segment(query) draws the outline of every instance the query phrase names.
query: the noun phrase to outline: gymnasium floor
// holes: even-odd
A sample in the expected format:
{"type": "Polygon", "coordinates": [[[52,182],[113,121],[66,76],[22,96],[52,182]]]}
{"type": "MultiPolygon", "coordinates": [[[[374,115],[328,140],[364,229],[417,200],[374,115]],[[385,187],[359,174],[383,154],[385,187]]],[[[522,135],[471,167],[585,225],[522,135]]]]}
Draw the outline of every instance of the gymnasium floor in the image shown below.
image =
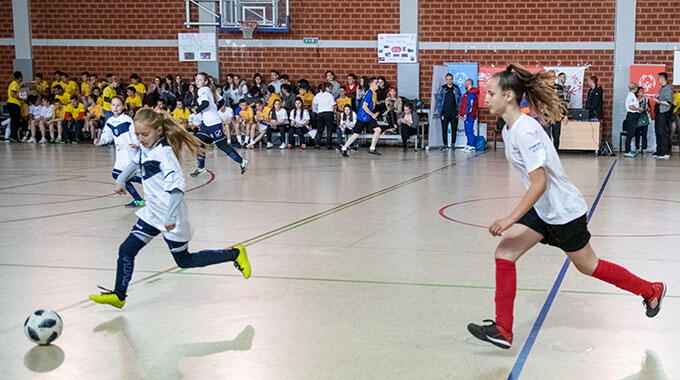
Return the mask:
{"type": "MultiPolygon", "coordinates": [[[[139,254],[127,303],[123,311],[85,301],[98,285],[113,287],[118,247],[136,220],[132,210],[121,207],[129,198],[112,194],[113,149],[90,146],[49,146],[29,144],[1,144],[0,149],[0,287],[0,359],[5,379],[469,379],[507,379],[513,367],[521,379],[680,379],[680,345],[676,343],[680,300],[678,272],[680,233],[680,160],[618,159],[591,220],[592,244],[601,257],[623,265],[644,278],[666,281],[670,288],[661,312],[655,319],[646,319],[640,298],[569,269],[530,351],[517,360],[566,258],[559,250],[539,245],[519,260],[514,345],[506,351],[472,339],[466,329],[467,323],[493,317],[493,252],[496,242],[483,227],[512,209],[523,189],[519,175],[510,169],[501,150],[472,155],[439,151],[402,153],[400,148],[383,148],[381,157],[368,156],[365,149],[343,161],[335,151],[250,151],[245,154],[250,161],[248,173],[242,177],[234,163],[214,150],[208,151],[208,173],[196,178],[187,177],[187,201],[195,231],[190,250],[220,248],[246,241],[254,276],[245,281],[231,264],[179,271],[161,238],[157,238],[139,254]],[[23,335],[22,324],[27,315],[39,307],[57,310],[65,322],[64,332],[53,347],[36,347],[23,335]]],[[[584,154],[561,155],[569,176],[592,205],[615,159],[584,154]]],[[[195,168],[193,161],[185,157],[185,175],[195,168]]]]}

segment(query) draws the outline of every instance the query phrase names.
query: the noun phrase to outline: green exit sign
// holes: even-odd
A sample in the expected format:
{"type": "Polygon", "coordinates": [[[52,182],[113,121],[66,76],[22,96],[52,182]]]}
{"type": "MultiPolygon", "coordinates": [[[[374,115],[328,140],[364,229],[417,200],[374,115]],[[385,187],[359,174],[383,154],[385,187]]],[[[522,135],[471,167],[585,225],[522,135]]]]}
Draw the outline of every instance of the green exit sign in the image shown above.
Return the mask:
{"type": "Polygon", "coordinates": [[[303,37],[303,43],[306,44],[318,44],[318,38],[314,37],[303,37]]]}

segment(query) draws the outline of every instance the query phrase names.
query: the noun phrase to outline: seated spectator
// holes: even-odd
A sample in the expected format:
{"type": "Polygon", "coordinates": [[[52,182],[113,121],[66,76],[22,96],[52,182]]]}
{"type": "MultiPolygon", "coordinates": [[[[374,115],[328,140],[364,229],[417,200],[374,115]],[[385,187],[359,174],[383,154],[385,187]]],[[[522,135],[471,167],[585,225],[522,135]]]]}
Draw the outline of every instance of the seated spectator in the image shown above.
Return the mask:
{"type": "MultiPolygon", "coordinates": [[[[197,86],[193,83],[191,84],[190,84],[187,90],[184,95],[183,102],[185,106],[185,107],[192,108],[198,106],[197,99],[197,86]]],[[[223,92],[223,96],[227,96],[228,98],[228,95],[223,92]]]]}
{"type": "Polygon", "coordinates": [[[86,98],[91,94],[90,81],[90,76],[89,72],[86,71],[81,73],[80,95],[84,98],[86,98]]]}
{"type": "Polygon", "coordinates": [[[346,93],[345,87],[341,87],[339,91],[340,96],[338,97],[336,102],[337,104],[337,119],[339,119],[344,109],[344,106],[350,104],[348,105],[352,106],[352,99],[347,96],[346,93]]]}
{"type": "Polygon", "coordinates": [[[168,112],[168,108],[165,101],[161,99],[159,99],[155,107],[154,106],[154,110],[164,112],[168,112]]]}
{"type": "MultiPolygon", "coordinates": [[[[340,115],[339,122],[339,126],[336,133],[338,143],[340,147],[344,146],[345,142],[345,137],[352,135],[354,127],[356,123],[356,113],[352,109],[351,104],[345,104],[340,115]]],[[[351,147],[354,151],[358,150],[358,140],[357,139],[351,147]]]]}
{"type": "Polygon", "coordinates": [[[281,84],[281,99],[283,103],[283,107],[287,109],[287,110],[291,110],[295,108],[295,102],[297,98],[295,94],[292,91],[290,84],[281,84]]]}
{"type": "Polygon", "coordinates": [[[67,94],[64,89],[61,85],[56,85],[53,89],[54,96],[55,100],[59,100],[62,105],[68,105],[70,102],[70,95],[67,94]]]}
{"type": "Polygon", "coordinates": [[[269,84],[270,85],[274,87],[274,93],[280,93],[281,89],[282,82],[280,79],[280,75],[279,71],[275,70],[271,70],[270,75],[270,80],[271,80],[269,84]]]}
{"type": "Polygon", "coordinates": [[[62,129],[64,117],[64,107],[59,99],[55,99],[53,104],[48,112],[52,115],[47,122],[48,127],[50,135],[50,143],[55,143],[57,144],[62,143],[62,129]],[[57,138],[54,138],[54,130],[55,126],[57,130],[57,138]]]}
{"type": "Polygon", "coordinates": [[[147,90],[144,84],[140,82],[140,77],[136,74],[132,73],[129,78],[131,83],[130,82],[130,87],[134,87],[138,96],[142,97],[146,94],[147,90]]]}
{"type": "Polygon", "coordinates": [[[274,108],[270,111],[269,120],[269,125],[266,130],[267,142],[267,149],[273,148],[272,137],[273,133],[277,131],[280,132],[281,139],[281,143],[278,149],[286,149],[285,135],[287,131],[287,126],[289,125],[288,114],[286,110],[282,106],[281,101],[274,101],[274,108]]]}
{"type": "MultiPolygon", "coordinates": [[[[403,107],[403,111],[400,116],[397,120],[400,130],[402,141],[403,152],[408,152],[407,144],[410,137],[417,134],[419,124],[419,120],[416,112],[411,103],[406,103],[403,107]]],[[[417,142],[415,145],[415,149],[417,152],[417,142]]]]}
{"type": "Polygon", "coordinates": [[[402,99],[397,96],[397,91],[395,88],[391,88],[388,90],[388,94],[385,100],[386,112],[385,116],[385,120],[388,124],[389,128],[394,128],[397,123],[398,114],[399,116],[402,112],[402,99]]]}
{"type": "Polygon", "coordinates": [[[37,143],[43,144],[49,142],[46,138],[46,128],[47,122],[51,119],[52,115],[52,110],[51,106],[49,102],[49,97],[43,94],[40,98],[40,105],[37,111],[36,117],[34,120],[34,124],[31,130],[32,135],[35,136],[35,128],[36,124],[39,127],[41,135],[41,140],[37,143]]]}
{"type": "Polygon", "coordinates": [[[142,101],[141,97],[137,93],[136,88],[130,85],[127,89],[127,96],[125,102],[125,106],[128,114],[132,117],[136,111],[138,109],[142,107],[142,101]]]}
{"type": "Polygon", "coordinates": [[[254,107],[256,103],[258,100],[262,100],[261,97],[262,96],[258,87],[256,86],[251,86],[249,91],[243,98],[250,107],[254,107]]]}
{"type": "Polygon", "coordinates": [[[96,99],[97,104],[103,107],[103,101],[102,92],[101,88],[97,87],[93,87],[91,91],[92,95],[93,95],[97,98],[96,99]]]}
{"type": "Polygon", "coordinates": [[[80,87],[75,81],[71,79],[68,73],[62,73],[62,82],[66,84],[64,88],[65,94],[66,92],[69,96],[69,101],[71,95],[79,95],[80,93],[80,87]]]}
{"type": "Polygon", "coordinates": [[[103,110],[102,105],[98,104],[96,95],[90,95],[88,98],[89,107],[88,105],[85,120],[85,129],[89,132],[92,139],[95,140],[99,139],[100,137],[104,122],[103,114],[103,110]]]}
{"type": "Polygon", "coordinates": [[[185,128],[189,127],[188,126],[188,120],[190,112],[189,108],[185,108],[183,103],[181,100],[177,100],[175,108],[172,114],[173,119],[185,128]]]}
{"type": "MultiPolygon", "coordinates": [[[[347,77],[347,81],[344,87],[346,94],[352,101],[352,107],[355,107],[355,102],[357,97],[357,93],[358,87],[356,75],[352,73],[350,73],[347,77]]],[[[344,105],[343,108],[344,110],[344,105]]]]}
{"type": "Polygon", "coordinates": [[[227,140],[228,144],[231,144],[232,126],[233,126],[234,112],[232,108],[225,103],[218,111],[218,115],[222,122],[222,127],[223,133],[227,136],[227,140]]]}
{"type": "Polygon", "coordinates": [[[157,103],[159,99],[159,94],[158,89],[155,83],[151,83],[149,86],[148,91],[144,94],[142,102],[143,105],[146,106],[153,108],[157,103]]]}
{"type": "Polygon", "coordinates": [[[54,93],[54,88],[58,85],[62,86],[63,89],[66,85],[66,84],[62,82],[61,77],[62,79],[62,75],[61,71],[56,70],[54,73],[53,80],[50,85],[50,91],[53,95],[54,93]]]}
{"type": "Polygon", "coordinates": [[[341,86],[340,85],[335,79],[335,76],[333,72],[333,71],[328,70],[325,74],[326,82],[332,84],[331,93],[333,95],[334,99],[337,99],[340,95],[339,91],[341,86]]]}
{"type": "Polygon", "coordinates": [[[256,124],[251,125],[249,133],[250,139],[250,143],[246,145],[246,149],[254,149],[255,144],[261,140],[265,135],[267,128],[270,127],[271,108],[265,107],[263,101],[256,101],[256,113],[254,117],[256,124]]]}
{"type": "Polygon", "coordinates": [[[245,99],[239,99],[239,107],[234,111],[235,117],[235,131],[237,138],[238,144],[242,147],[244,147],[250,137],[246,136],[245,138],[246,143],[244,143],[244,139],[241,134],[241,131],[246,132],[249,126],[254,123],[254,113],[253,109],[249,106],[245,99]]]}
{"type": "MultiPolygon", "coordinates": [[[[290,113],[290,126],[288,138],[289,142],[294,146],[294,135],[298,136],[301,149],[306,149],[305,139],[304,137],[311,129],[311,122],[309,112],[304,108],[302,99],[297,97],[294,103],[294,109],[290,113]]],[[[283,85],[282,87],[288,85],[283,85]]]]}
{"type": "Polygon", "coordinates": [[[369,79],[367,76],[364,76],[360,77],[358,85],[356,91],[356,99],[354,107],[354,110],[357,111],[361,109],[362,102],[365,95],[369,88],[369,79]]]}
{"type": "MultiPolygon", "coordinates": [[[[188,119],[188,129],[194,133],[195,134],[197,133],[200,128],[200,126],[202,123],[202,115],[200,112],[196,112],[195,108],[194,107],[188,119]]],[[[228,130],[225,132],[230,140],[231,134],[228,130]]]]}
{"type": "Polygon", "coordinates": [[[23,137],[21,141],[23,143],[36,143],[37,141],[35,137],[36,135],[36,123],[41,114],[40,103],[40,99],[34,95],[30,95],[26,98],[29,105],[29,109],[27,117],[27,122],[29,127],[23,137]]]}
{"type": "Polygon", "coordinates": [[[255,73],[253,77],[253,86],[258,88],[258,90],[260,94],[260,98],[262,98],[268,94],[269,93],[268,86],[263,82],[262,77],[259,73],[255,73]]]}
{"type": "Polygon", "coordinates": [[[40,96],[48,94],[49,86],[49,84],[43,78],[43,74],[39,72],[35,74],[33,82],[31,84],[31,89],[36,95],[40,97],[40,96]]]}
{"type": "Polygon", "coordinates": [[[266,106],[271,109],[273,108],[273,104],[275,100],[279,100],[283,101],[280,95],[274,91],[274,86],[270,85],[268,87],[268,91],[266,99],[266,106]]]}
{"type": "Polygon", "coordinates": [[[71,95],[71,101],[64,109],[64,114],[65,124],[63,128],[63,134],[64,142],[67,143],[71,142],[78,145],[80,142],[81,132],[84,126],[85,112],[85,108],[78,94],[71,95]],[[71,139],[71,132],[73,132],[73,139],[71,139]]]}

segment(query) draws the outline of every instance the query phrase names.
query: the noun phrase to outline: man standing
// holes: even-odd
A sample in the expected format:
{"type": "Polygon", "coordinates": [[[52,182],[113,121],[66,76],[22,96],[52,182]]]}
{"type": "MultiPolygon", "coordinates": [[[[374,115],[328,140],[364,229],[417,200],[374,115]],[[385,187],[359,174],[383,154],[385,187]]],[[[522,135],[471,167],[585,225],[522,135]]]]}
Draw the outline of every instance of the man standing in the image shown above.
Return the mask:
{"type": "Polygon", "coordinates": [[[441,151],[452,148],[455,149],[458,124],[458,119],[457,117],[460,100],[461,92],[458,86],[453,83],[453,75],[450,73],[446,73],[446,83],[441,88],[438,94],[437,101],[437,111],[441,117],[442,139],[442,144],[441,151]],[[448,134],[449,124],[451,127],[452,140],[451,145],[448,145],[448,134]]]}
{"type": "Polygon", "coordinates": [[[670,158],[669,143],[669,136],[671,117],[671,113],[673,97],[672,87],[668,82],[668,78],[667,73],[663,72],[658,74],[658,82],[661,86],[658,95],[653,96],[657,103],[655,113],[656,117],[655,122],[655,131],[657,147],[657,151],[653,154],[653,158],[666,159],[670,158]]]}
{"type": "Polygon", "coordinates": [[[336,106],[336,102],[335,99],[331,93],[333,85],[330,83],[324,83],[324,91],[313,97],[313,109],[315,105],[318,111],[317,121],[318,123],[318,128],[315,140],[317,148],[320,147],[322,134],[326,129],[327,143],[327,148],[332,150],[332,140],[331,136],[335,128],[334,123],[334,118],[336,106]]]}
{"type": "Polygon", "coordinates": [[[467,140],[467,144],[463,151],[468,152],[472,152],[476,150],[476,137],[474,129],[474,124],[478,114],[478,99],[479,89],[473,87],[474,83],[472,79],[467,79],[465,83],[466,92],[461,99],[458,116],[464,124],[467,140]]]}
{"type": "MultiPolygon", "coordinates": [[[[558,95],[559,98],[562,102],[562,113],[564,117],[563,121],[566,121],[567,108],[568,108],[570,101],[570,86],[566,85],[566,74],[562,72],[557,76],[557,82],[554,86],[554,89],[558,95]]],[[[554,146],[556,150],[559,150],[560,139],[562,122],[558,121],[548,125],[547,133],[552,136],[554,146]]]]}
{"type": "Polygon", "coordinates": [[[21,104],[22,102],[19,96],[19,92],[21,91],[22,83],[22,72],[16,70],[13,74],[14,81],[11,82],[8,88],[8,97],[6,109],[10,116],[10,142],[18,142],[20,137],[18,134],[20,128],[21,118],[21,104]]]}
{"type": "Polygon", "coordinates": [[[586,104],[586,108],[589,112],[589,121],[601,121],[603,112],[603,92],[602,87],[598,86],[598,76],[593,76],[588,80],[589,88],[587,96],[586,104]]]}

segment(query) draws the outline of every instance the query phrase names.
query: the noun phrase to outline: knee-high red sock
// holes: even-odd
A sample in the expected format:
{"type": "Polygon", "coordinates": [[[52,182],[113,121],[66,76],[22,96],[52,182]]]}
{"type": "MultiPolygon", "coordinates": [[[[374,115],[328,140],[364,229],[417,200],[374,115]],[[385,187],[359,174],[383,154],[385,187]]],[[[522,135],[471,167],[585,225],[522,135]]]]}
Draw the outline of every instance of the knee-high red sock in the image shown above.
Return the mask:
{"type": "Polygon", "coordinates": [[[502,329],[502,332],[510,336],[506,338],[512,339],[513,311],[514,301],[516,294],[516,268],[514,262],[498,258],[495,259],[496,267],[496,289],[495,294],[496,316],[496,325],[502,329]]]}
{"type": "Polygon", "coordinates": [[[652,285],[652,283],[638,277],[633,274],[626,269],[616,264],[600,259],[592,275],[594,277],[637,295],[640,295],[645,298],[649,298],[653,296],[654,292],[652,285]]]}

